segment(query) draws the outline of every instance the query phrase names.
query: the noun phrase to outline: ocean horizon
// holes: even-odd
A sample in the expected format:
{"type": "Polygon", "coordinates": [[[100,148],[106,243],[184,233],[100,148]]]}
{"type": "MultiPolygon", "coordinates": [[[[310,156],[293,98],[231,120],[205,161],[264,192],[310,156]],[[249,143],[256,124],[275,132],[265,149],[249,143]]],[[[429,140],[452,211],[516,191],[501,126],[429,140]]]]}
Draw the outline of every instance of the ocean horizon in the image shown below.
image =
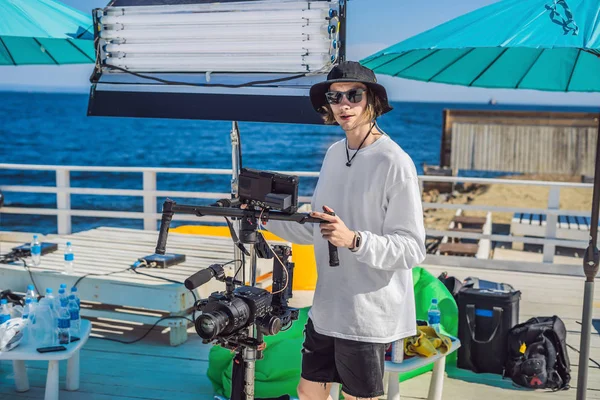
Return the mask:
{"type": "MultiPolygon", "coordinates": [[[[0,163],[17,164],[94,166],[208,168],[231,169],[230,121],[179,120],[142,118],[87,117],[88,94],[78,93],[0,91],[0,117],[3,122],[0,126],[0,163]]],[[[318,171],[328,146],[344,137],[343,130],[335,126],[248,122],[239,122],[242,144],[243,166],[256,169],[278,171],[318,171]]],[[[443,109],[559,111],[598,112],[599,107],[506,104],[419,102],[392,102],[394,110],[377,120],[381,128],[411,156],[420,174],[424,165],[438,165],[440,148],[443,109]]],[[[224,175],[157,174],[158,190],[230,192],[230,179],[224,175]]],[[[141,174],[73,172],[70,184],[75,187],[142,189],[141,174]]],[[[122,196],[71,195],[71,207],[76,209],[143,211],[142,198],[122,196]]],[[[34,231],[42,233],[56,233],[56,217],[6,214],[0,213],[0,231],[34,231]]],[[[29,185],[52,186],[56,180],[53,172],[1,169],[0,185],[29,185]]],[[[6,192],[4,205],[12,207],[56,208],[56,195],[6,192]]],[[[104,226],[142,228],[142,221],[105,218],[73,217],[73,232],[104,226]]],[[[299,193],[304,196],[311,195],[316,182],[315,178],[300,178],[299,193]]],[[[460,175],[490,177],[504,174],[464,171],[460,175]]],[[[207,204],[207,200],[185,199],[188,204],[207,204]]],[[[157,199],[159,206],[163,200],[157,199]]]]}

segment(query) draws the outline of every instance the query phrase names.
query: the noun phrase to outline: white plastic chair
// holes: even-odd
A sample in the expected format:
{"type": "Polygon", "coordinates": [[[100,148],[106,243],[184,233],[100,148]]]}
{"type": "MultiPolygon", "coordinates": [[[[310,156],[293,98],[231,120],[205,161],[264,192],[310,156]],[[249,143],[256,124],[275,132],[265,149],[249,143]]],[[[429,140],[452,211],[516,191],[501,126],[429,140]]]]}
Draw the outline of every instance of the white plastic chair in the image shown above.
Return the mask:
{"type": "MultiPolygon", "coordinates": [[[[451,337],[452,341],[452,348],[445,354],[438,353],[437,355],[430,357],[414,357],[404,360],[400,363],[394,363],[390,361],[385,361],[385,373],[387,376],[387,400],[400,400],[399,375],[401,373],[412,371],[432,363],[434,363],[427,400],[441,400],[442,396],[445,371],[446,356],[457,350],[460,346],[460,342],[457,338],[451,337]]],[[[338,400],[340,396],[340,384],[334,383],[331,388],[330,393],[333,400],[338,400]]]]}

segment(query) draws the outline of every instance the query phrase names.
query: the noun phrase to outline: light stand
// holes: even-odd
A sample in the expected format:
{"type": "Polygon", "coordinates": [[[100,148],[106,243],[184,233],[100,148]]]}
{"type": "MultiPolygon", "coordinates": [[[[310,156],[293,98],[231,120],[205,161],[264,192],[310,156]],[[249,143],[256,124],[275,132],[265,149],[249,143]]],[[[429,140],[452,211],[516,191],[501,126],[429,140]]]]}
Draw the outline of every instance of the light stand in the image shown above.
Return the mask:
{"type": "Polygon", "coordinates": [[[597,246],[600,200],[600,118],[598,118],[598,130],[593,191],[589,244],[585,253],[583,267],[586,278],[584,286],[584,295],[582,315],[582,329],[580,343],[579,367],[577,385],[577,400],[585,400],[586,398],[590,345],[590,338],[592,325],[593,313],[594,281],[599,269],[599,252],[597,246]]]}
{"type": "MultiPolygon", "coordinates": [[[[239,175],[242,164],[242,158],[241,139],[238,122],[232,120],[232,128],[230,133],[230,137],[232,152],[232,170],[231,191],[232,199],[238,198],[239,180],[239,175]]],[[[247,346],[243,346],[242,355],[244,366],[244,391],[246,400],[254,400],[255,363],[257,358],[257,349],[247,346]]],[[[255,286],[257,261],[254,246],[249,246],[250,257],[249,255],[250,264],[248,280],[251,286],[255,286]]],[[[242,284],[246,284],[245,265],[243,265],[240,272],[233,279],[241,280],[242,284]],[[242,277],[238,276],[241,272],[242,277]]],[[[248,338],[259,338],[253,323],[248,328],[248,338]]],[[[234,259],[242,260],[242,252],[240,248],[234,244],[234,259]]],[[[237,229],[238,238],[240,237],[241,225],[241,221],[237,220],[235,225],[237,229]]],[[[232,398],[234,397],[232,392],[232,398]]]]}

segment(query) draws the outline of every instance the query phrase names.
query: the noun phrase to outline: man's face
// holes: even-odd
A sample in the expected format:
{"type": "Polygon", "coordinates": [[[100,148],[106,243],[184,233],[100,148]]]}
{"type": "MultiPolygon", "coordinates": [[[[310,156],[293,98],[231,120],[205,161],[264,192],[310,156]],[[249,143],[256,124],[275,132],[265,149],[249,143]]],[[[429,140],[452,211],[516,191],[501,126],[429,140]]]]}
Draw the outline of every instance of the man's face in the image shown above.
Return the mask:
{"type": "Polygon", "coordinates": [[[366,85],[356,82],[343,82],[339,83],[334,83],[330,86],[328,96],[329,103],[334,115],[335,119],[342,129],[347,131],[355,128],[363,122],[361,117],[367,106],[367,98],[366,85]],[[359,99],[361,100],[357,102],[352,102],[351,100],[357,101],[359,99]]]}

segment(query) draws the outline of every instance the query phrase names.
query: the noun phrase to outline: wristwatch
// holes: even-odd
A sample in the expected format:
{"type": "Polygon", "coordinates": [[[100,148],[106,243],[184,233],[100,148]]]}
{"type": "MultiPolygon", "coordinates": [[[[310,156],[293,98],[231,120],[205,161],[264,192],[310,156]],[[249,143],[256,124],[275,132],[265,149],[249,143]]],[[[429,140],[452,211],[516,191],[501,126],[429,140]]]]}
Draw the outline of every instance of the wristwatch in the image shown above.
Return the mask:
{"type": "Polygon", "coordinates": [[[362,241],[362,237],[361,234],[357,231],[355,231],[354,234],[354,238],[352,248],[351,246],[350,251],[355,252],[359,250],[362,241]]]}

